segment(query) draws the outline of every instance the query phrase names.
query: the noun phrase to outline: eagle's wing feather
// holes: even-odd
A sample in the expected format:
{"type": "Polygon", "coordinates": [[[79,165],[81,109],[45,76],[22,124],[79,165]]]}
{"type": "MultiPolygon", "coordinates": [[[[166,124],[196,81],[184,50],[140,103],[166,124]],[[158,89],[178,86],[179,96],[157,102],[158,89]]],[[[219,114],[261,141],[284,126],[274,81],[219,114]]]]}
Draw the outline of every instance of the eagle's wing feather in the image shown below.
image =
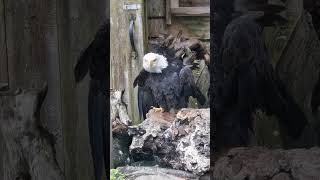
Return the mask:
{"type": "Polygon", "coordinates": [[[94,38],[87,47],[81,52],[76,65],[74,69],[74,75],[76,83],[80,82],[85,77],[89,70],[93,72],[95,72],[90,75],[93,76],[102,76],[100,77],[93,77],[96,79],[104,79],[106,82],[107,80],[108,79],[104,78],[106,70],[107,63],[106,63],[109,59],[109,53],[108,53],[110,46],[109,44],[110,40],[109,34],[110,30],[110,24],[106,21],[101,25],[94,38]]]}
{"type": "Polygon", "coordinates": [[[182,68],[179,74],[180,79],[180,83],[182,87],[182,93],[185,97],[190,96],[192,96],[197,99],[200,104],[203,105],[205,104],[206,100],[205,96],[202,93],[195,83],[194,77],[192,73],[192,71],[189,66],[186,66],[182,68]]]}
{"type": "Polygon", "coordinates": [[[141,70],[139,74],[135,79],[133,85],[135,88],[138,84],[138,106],[139,114],[140,118],[146,119],[146,115],[152,106],[156,106],[155,105],[154,97],[152,93],[146,90],[147,89],[148,89],[150,85],[153,85],[147,83],[149,76],[150,78],[150,73],[144,70],[144,69],[142,70],[141,70]]]}
{"type": "Polygon", "coordinates": [[[82,52],[80,56],[74,69],[74,75],[76,83],[80,82],[86,75],[88,73],[89,69],[90,59],[89,61],[90,55],[90,50],[89,52],[87,48],[86,50],[82,52]]]}
{"type": "Polygon", "coordinates": [[[138,86],[142,87],[144,86],[147,79],[148,77],[149,79],[150,73],[143,69],[142,69],[139,74],[135,79],[133,85],[135,88],[138,84],[138,86]]]}
{"type": "Polygon", "coordinates": [[[144,90],[143,87],[138,87],[138,106],[139,114],[140,118],[146,119],[146,114],[147,114],[151,107],[151,106],[155,106],[155,103],[153,95],[149,92],[144,90]]]}

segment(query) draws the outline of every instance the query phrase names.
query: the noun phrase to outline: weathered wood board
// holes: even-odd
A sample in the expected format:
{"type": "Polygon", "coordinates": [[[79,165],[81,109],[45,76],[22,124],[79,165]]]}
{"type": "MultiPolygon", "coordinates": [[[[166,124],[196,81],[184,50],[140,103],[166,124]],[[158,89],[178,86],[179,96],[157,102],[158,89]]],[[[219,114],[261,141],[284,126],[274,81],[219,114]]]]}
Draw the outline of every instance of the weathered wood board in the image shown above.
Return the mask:
{"type": "Polygon", "coordinates": [[[47,2],[37,0],[35,1],[16,0],[16,1],[5,0],[6,18],[7,47],[9,79],[11,88],[13,89],[17,87],[29,89],[34,88],[41,87],[46,78],[45,74],[46,72],[46,56],[47,52],[45,38],[44,34],[46,25],[47,16],[46,16],[48,8],[47,2]]]}
{"type": "Polygon", "coordinates": [[[210,8],[209,6],[206,6],[202,7],[183,7],[175,8],[171,8],[171,14],[177,16],[209,16],[210,14],[210,8]]]}
{"type": "Polygon", "coordinates": [[[88,78],[77,86],[74,84],[73,69],[81,50],[87,47],[94,36],[99,27],[106,18],[106,2],[103,0],[80,0],[82,1],[72,0],[67,1],[59,0],[57,8],[58,8],[58,30],[59,52],[61,91],[61,101],[64,146],[65,154],[65,171],[67,179],[78,179],[80,180],[93,179],[93,169],[90,146],[89,144],[87,111],[88,83],[88,78]]]}
{"type": "Polygon", "coordinates": [[[8,86],[8,67],[7,62],[8,64],[7,53],[6,37],[5,26],[5,15],[4,0],[0,0],[0,89],[5,87],[8,86]]]}
{"type": "MultiPolygon", "coordinates": [[[[44,81],[48,83],[48,93],[41,111],[41,123],[46,128],[55,136],[56,140],[55,148],[56,152],[56,158],[61,169],[65,170],[66,178],[71,180],[75,179],[84,180],[93,179],[93,167],[91,158],[88,133],[87,110],[88,78],[76,88],[73,77],[73,68],[78,55],[83,48],[85,48],[92,39],[99,26],[106,18],[108,11],[106,11],[107,3],[105,0],[70,0],[66,1],[58,0],[50,0],[46,1],[38,0],[19,0],[15,1],[7,0],[1,0],[0,3],[0,52],[1,57],[0,64],[0,82],[5,80],[5,75],[1,75],[7,71],[9,81],[10,89],[20,88],[25,89],[36,89],[43,86],[44,81]],[[3,39],[6,40],[7,51],[3,51],[3,39]],[[8,52],[6,56],[8,57],[8,61],[3,61],[4,52],[8,52]],[[7,62],[8,69],[1,65],[7,62]],[[7,22],[5,26],[1,26],[3,22],[7,22]],[[2,14],[5,9],[5,16],[2,14]],[[6,30],[7,34],[3,34],[6,30]]],[[[0,180],[4,176],[3,171],[6,167],[1,167],[8,159],[7,155],[1,140],[0,141],[0,180]]]]}
{"type": "Polygon", "coordinates": [[[25,89],[41,88],[46,81],[49,87],[48,95],[41,111],[41,120],[44,127],[48,128],[51,133],[55,135],[56,139],[56,157],[61,168],[63,168],[64,150],[63,151],[61,124],[61,109],[59,106],[60,100],[59,89],[60,85],[58,72],[60,71],[58,67],[59,64],[57,60],[58,56],[58,51],[56,21],[56,0],[40,1],[20,1],[22,0],[12,1],[4,0],[5,8],[6,38],[8,57],[8,65],[9,83],[10,89],[20,88],[25,89]]]}
{"type": "Polygon", "coordinates": [[[147,6],[147,13],[148,21],[147,19],[148,25],[148,33],[149,37],[158,37],[160,33],[164,33],[164,32],[166,28],[166,19],[165,21],[166,15],[166,4],[165,0],[149,0],[147,6]]]}
{"type": "MultiPolygon", "coordinates": [[[[5,25],[4,27],[5,21],[4,2],[4,0],[0,0],[0,88],[7,85],[8,83],[8,77],[7,64],[7,60],[5,34],[5,25]]],[[[3,162],[5,162],[5,160],[4,156],[6,153],[6,149],[3,138],[2,134],[0,132],[0,177],[4,177],[4,169],[5,167],[3,162]]]]}
{"type": "Polygon", "coordinates": [[[175,34],[181,30],[185,36],[192,38],[196,38],[202,40],[210,40],[210,17],[173,17],[172,20],[172,24],[168,26],[167,30],[170,34],[171,33],[175,34]]]}
{"type": "Polygon", "coordinates": [[[179,6],[182,7],[199,7],[208,6],[210,4],[210,0],[179,0],[179,6]]]}
{"type": "Polygon", "coordinates": [[[160,33],[164,33],[177,34],[181,29],[185,36],[209,41],[210,39],[210,18],[208,14],[210,7],[209,1],[203,0],[198,0],[180,1],[176,0],[166,1],[163,0],[159,1],[154,0],[150,0],[147,5],[148,5],[147,13],[149,17],[153,17],[157,16],[160,17],[165,16],[165,20],[164,18],[151,19],[149,18],[147,22],[149,31],[149,37],[158,37],[160,33]]]}
{"type": "Polygon", "coordinates": [[[110,72],[111,82],[111,88],[117,90],[125,90],[125,96],[124,100],[128,105],[129,116],[131,117],[134,123],[139,123],[140,120],[138,112],[137,99],[137,87],[135,90],[133,87],[133,81],[140,71],[142,67],[142,58],[144,54],[146,45],[145,34],[146,30],[144,25],[145,23],[145,12],[143,0],[111,0],[110,9],[111,32],[110,36],[111,40],[111,68],[110,72]],[[135,42],[135,46],[137,50],[137,54],[132,53],[132,50],[129,39],[129,27],[130,19],[131,15],[135,16],[134,36],[135,42]],[[140,8],[136,10],[126,10],[122,7],[126,4],[139,4],[140,8]],[[138,55],[135,57],[133,56],[138,55]]]}

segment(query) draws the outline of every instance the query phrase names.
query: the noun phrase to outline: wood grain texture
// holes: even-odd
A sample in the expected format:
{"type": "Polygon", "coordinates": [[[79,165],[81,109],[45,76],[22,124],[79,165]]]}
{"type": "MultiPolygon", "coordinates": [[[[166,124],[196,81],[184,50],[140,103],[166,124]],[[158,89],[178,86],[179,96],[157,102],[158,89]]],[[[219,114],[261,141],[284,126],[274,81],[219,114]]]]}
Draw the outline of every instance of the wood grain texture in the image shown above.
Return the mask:
{"type": "Polygon", "coordinates": [[[210,7],[208,6],[204,6],[206,7],[185,7],[171,8],[171,14],[172,14],[176,16],[210,16],[210,7]]]}
{"type": "Polygon", "coordinates": [[[28,89],[41,87],[46,79],[46,56],[47,52],[44,31],[45,33],[46,20],[46,16],[48,9],[47,2],[39,0],[31,1],[19,0],[15,1],[5,0],[6,10],[6,23],[7,41],[8,65],[10,88],[13,89],[18,87],[28,89]]]}
{"type": "Polygon", "coordinates": [[[151,37],[158,37],[161,32],[162,34],[165,30],[166,26],[165,21],[166,11],[165,4],[166,4],[165,0],[149,0],[147,6],[148,6],[147,10],[148,14],[148,21],[147,19],[148,25],[148,35],[151,37]]]}
{"type": "Polygon", "coordinates": [[[171,9],[172,8],[178,8],[179,6],[179,0],[170,0],[171,9]]]}
{"type": "Polygon", "coordinates": [[[88,78],[76,87],[73,76],[73,69],[81,50],[87,47],[89,43],[93,40],[95,34],[99,27],[106,18],[106,1],[102,0],[80,0],[70,0],[68,1],[58,0],[57,10],[58,28],[59,56],[60,72],[61,94],[61,101],[62,117],[65,158],[65,169],[66,179],[88,180],[93,179],[93,167],[90,146],[89,146],[87,106],[88,88],[88,78]]]}
{"type": "Polygon", "coordinates": [[[61,113],[59,88],[60,86],[59,77],[58,46],[57,42],[56,11],[56,0],[40,1],[11,1],[5,0],[6,24],[6,35],[8,51],[8,60],[10,87],[12,89],[19,88],[28,89],[41,88],[46,81],[49,87],[48,95],[41,110],[41,122],[44,127],[48,129],[50,133],[54,134],[57,142],[55,146],[56,156],[60,167],[63,169],[63,164],[64,155],[62,139],[61,120],[61,113]]]}
{"type": "Polygon", "coordinates": [[[5,15],[4,0],[0,0],[0,89],[5,87],[8,86],[8,71],[7,66],[8,68],[7,61],[7,47],[6,42],[5,23],[5,15]]]}
{"type": "Polygon", "coordinates": [[[210,17],[173,17],[171,26],[168,26],[167,31],[170,33],[175,34],[182,30],[183,34],[188,37],[191,38],[195,38],[203,40],[210,40],[210,17]]]}
{"type": "MultiPolygon", "coordinates": [[[[41,110],[41,123],[49,132],[55,136],[56,142],[55,147],[57,160],[60,168],[64,170],[67,179],[71,179],[88,180],[93,179],[93,168],[90,151],[88,132],[87,109],[88,80],[86,80],[76,89],[73,78],[73,67],[77,58],[81,50],[86,47],[93,37],[98,28],[106,18],[108,10],[106,10],[107,2],[103,0],[83,0],[79,1],[75,0],[62,1],[58,0],[50,0],[46,1],[38,0],[19,0],[17,1],[5,0],[6,22],[6,33],[8,52],[8,70],[9,74],[10,88],[35,89],[42,87],[43,83],[47,81],[49,88],[47,97],[41,110]]],[[[3,144],[0,144],[0,164],[8,162],[9,158],[7,148],[3,149],[3,144]]],[[[8,166],[0,167],[0,180],[9,171],[8,166]]],[[[0,25],[0,29],[4,27],[0,25]]]]}
{"type": "Polygon", "coordinates": [[[179,6],[182,7],[199,7],[206,6],[210,4],[210,0],[179,0],[179,6]]]}
{"type": "Polygon", "coordinates": [[[166,12],[166,24],[169,25],[171,24],[171,7],[170,0],[166,0],[166,6],[165,4],[166,12]]]}
{"type": "Polygon", "coordinates": [[[145,46],[146,42],[145,33],[145,12],[144,8],[143,0],[132,0],[128,1],[122,0],[111,0],[111,10],[110,14],[111,24],[111,32],[110,36],[111,40],[111,60],[110,74],[111,80],[110,84],[112,89],[117,90],[125,90],[125,96],[124,100],[128,106],[128,110],[130,118],[132,119],[134,123],[139,123],[140,119],[138,114],[137,97],[137,87],[135,90],[133,87],[133,80],[138,74],[142,68],[142,59],[145,53],[145,46]],[[129,22],[131,14],[135,16],[135,26],[134,32],[135,46],[138,52],[135,58],[131,48],[129,37],[129,22]],[[123,4],[131,4],[136,3],[141,5],[140,9],[132,11],[127,11],[123,9],[123,4]]]}

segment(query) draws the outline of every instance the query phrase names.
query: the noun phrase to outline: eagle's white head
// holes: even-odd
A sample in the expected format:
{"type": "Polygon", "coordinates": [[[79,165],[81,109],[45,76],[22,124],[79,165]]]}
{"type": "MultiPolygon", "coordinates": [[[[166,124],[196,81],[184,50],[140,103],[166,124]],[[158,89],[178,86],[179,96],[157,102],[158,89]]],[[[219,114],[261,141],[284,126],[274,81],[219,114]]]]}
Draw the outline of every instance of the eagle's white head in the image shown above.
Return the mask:
{"type": "Polygon", "coordinates": [[[161,55],[154,53],[147,53],[143,58],[143,68],[147,71],[151,73],[162,73],[162,70],[165,69],[168,65],[167,58],[161,55]]]}

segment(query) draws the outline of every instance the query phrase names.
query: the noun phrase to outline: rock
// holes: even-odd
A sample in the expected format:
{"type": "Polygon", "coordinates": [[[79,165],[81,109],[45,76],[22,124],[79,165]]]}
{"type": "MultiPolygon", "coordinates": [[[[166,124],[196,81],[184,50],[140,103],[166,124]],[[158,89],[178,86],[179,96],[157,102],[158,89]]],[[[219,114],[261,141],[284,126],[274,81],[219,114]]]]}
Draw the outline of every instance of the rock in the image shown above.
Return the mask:
{"type": "Polygon", "coordinates": [[[320,176],[320,148],[302,149],[281,150],[283,149],[272,150],[264,148],[257,147],[253,148],[236,148],[232,149],[224,156],[219,159],[215,164],[213,175],[216,180],[234,179],[239,180],[280,180],[295,179],[300,180],[309,180],[318,179],[320,176]]]}
{"type": "Polygon", "coordinates": [[[125,134],[113,133],[113,138],[112,151],[113,149],[112,156],[113,166],[116,167],[124,166],[131,163],[131,160],[129,151],[129,147],[131,143],[132,139],[128,134],[125,134]]]}
{"type": "Polygon", "coordinates": [[[139,125],[130,127],[129,128],[130,133],[133,137],[132,143],[130,147],[131,152],[136,161],[143,160],[153,157],[161,165],[168,166],[176,169],[188,171],[198,175],[202,175],[209,170],[210,166],[210,109],[181,109],[175,117],[167,113],[156,112],[151,109],[147,115],[147,119],[139,125]]]}
{"type": "Polygon", "coordinates": [[[126,178],[126,180],[151,180],[149,179],[156,180],[169,180],[167,179],[174,180],[184,180],[186,179],[191,180],[195,180],[199,178],[195,175],[182,171],[170,169],[155,167],[139,167],[127,166],[125,167],[121,167],[117,168],[121,173],[125,174],[126,178]]]}
{"type": "Polygon", "coordinates": [[[132,121],[131,120],[128,115],[127,109],[125,103],[122,102],[123,92],[121,91],[116,91],[114,90],[110,92],[110,99],[111,119],[113,123],[113,128],[117,126],[118,125],[126,125],[126,126],[130,125],[132,121]]]}

